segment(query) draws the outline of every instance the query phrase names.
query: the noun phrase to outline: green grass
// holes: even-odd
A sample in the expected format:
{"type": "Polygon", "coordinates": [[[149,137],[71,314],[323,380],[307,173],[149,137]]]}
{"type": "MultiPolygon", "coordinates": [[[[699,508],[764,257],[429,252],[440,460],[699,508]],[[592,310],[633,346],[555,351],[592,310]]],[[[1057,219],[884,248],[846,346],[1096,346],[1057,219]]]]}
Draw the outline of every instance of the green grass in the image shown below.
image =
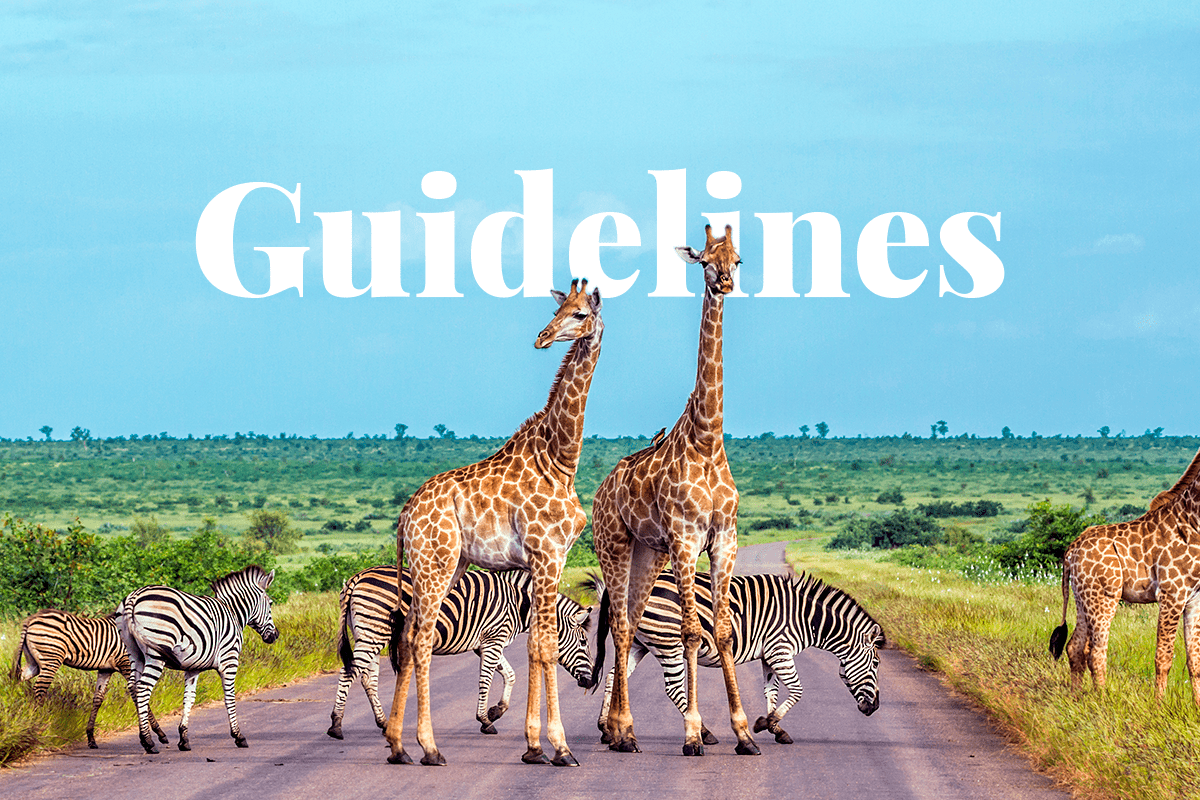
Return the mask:
{"type": "Polygon", "coordinates": [[[913,654],[926,667],[941,672],[949,684],[975,700],[1014,734],[1039,766],[1083,797],[1136,797],[1148,800],[1200,797],[1200,715],[1194,705],[1179,645],[1164,701],[1153,699],[1153,660],[1157,606],[1122,606],[1114,622],[1109,649],[1108,685],[1098,693],[1087,675],[1079,691],[1071,687],[1066,659],[1055,662],[1048,653],[1049,633],[1061,621],[1061,592],[1057,580],[1049,583],[973,583],[949,571],[906,568],[879,560],[878,554],[831,554],[810,543],[789,548],[789,560],[797,570],[810,571],[854,595],[884,626],[890,642],[913,654]]]}

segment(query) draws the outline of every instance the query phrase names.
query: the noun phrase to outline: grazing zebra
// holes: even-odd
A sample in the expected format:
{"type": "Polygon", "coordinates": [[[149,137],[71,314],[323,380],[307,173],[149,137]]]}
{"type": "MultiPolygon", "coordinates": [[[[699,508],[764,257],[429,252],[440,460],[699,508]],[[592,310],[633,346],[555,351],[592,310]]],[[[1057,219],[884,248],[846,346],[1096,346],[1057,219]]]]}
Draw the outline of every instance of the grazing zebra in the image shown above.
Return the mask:
{"type": "MultiPolygon", "coordinates": [[[[89,748],[97,749],[94,732],[97,715],[106,695],[109,681],[114,672],[119,672],[125,678],[132,697],[133,684],[131,678],[129,657],[119,638],[114,613],[102,618],[84,616],[61,610],[42,610],[25,620],[22,626],[20,641],[13,662],[12,677],[22,681],[34,678],[33,690],[35,701],[42,702],[59,668],[63,665],[83,670],[96,670],[98,674],[86,731],[89,748]]],[[[168,740],[152,713],[148,712],[150,725],[162,743],[168,740]]]]}
{"type": "MultiPolygon", "coordinates": [[[[437,622],[433,655],[454,655],[472,650],[481,657],[477,718],[485,735],[498,733],[493,724],[507,711],[516,674],[501,652],[518,634],[529,630],[532,599],[532,577],[525,571],[492,572],[467,571],[445,596],[437,622]],[[502,675],[504,682],[502,700],[488,709],[488,696],[495,671],[502,675]]],[[[346,581],[341,594],[341,627],[338,647],[343,663],[328,735],[342,740],[342,723],[348,691],[355,675],[359,676],[379,728],[385,728],[386,720],[378,696],[378,656],[391,634],[391,617],[396,595],[396,567],[380,566],[359,572],[346,581]]],[[[587,632],[591,623],[590,609],[559,593],[556,606],[560,662],[583,688],[590,688],[592,664],[587,632]]],[[[405,613],[411,601],[411,579],[405,571],[401,614],[405,613]]]]}
{"type": "MultiPolygon", "coordinates": [[[[782,745],[793,741],[780,726],[781,719],[799,699],[803,690],[793,663],[795,655],[810,646],[836,654],[841,664],[840,676],[865,716],[879,708],[878,649],[886,643],[882,627],[847,594],[811,576],[792,577],[761,574],[732,576],[730,588],[734,660],[738,665],[758,658],[762,662],[767,714],[756,721],[753,731],[769,730],[782,745]],[[779,683],[788,688],[788,699],[777,705],[779,683]]],[[[678,592],[672,572],[663,571],[653,587],[652,594],[633,641],[628,671],[630,675],[646,653],[653,653],[663,666],[666,692],[682,713],[687,709],[684,653],[680,630],[681,616],[678,592]]],[[[707,573],[696,573],[697,607],[703,631],[698,664],[711,667],[720,666],[712,636],[711,576],[707,573]]],[[[594,678],[603,667],[608,598],[601,581],[595,576],[586,584],[602,595],[594,678]]],[[[614,676],[610,669],[598,725],[605,734],[614,676]]],[[[704,744],[717,744],[716,736],[701,726],[704,744]]]]}
{"type": "Polygon", "coordinates": [[[179,750],[190,750],[187,732],[190,711],[195,698],[197,677],[200,672],[214,668],[221,676],[231,735],[239,748],[248,746],[237,721],[234,687],[245,626],[249,625],[269,645],[279,637],[271,616],[271,602],[266,592],[275,576],[255,564],[211,582],[215,597],[198,596],[163,586],[151,586],[136,590],[126,597],[119,608],[118,628],[130,658],[134,679],[134,698],[137,705],[141,743],[148,754],[159,752],[149,736],[148,715],[150,695],[164,668],[182,670],[186,676],[183,712],[179,728],[179,750]]]}

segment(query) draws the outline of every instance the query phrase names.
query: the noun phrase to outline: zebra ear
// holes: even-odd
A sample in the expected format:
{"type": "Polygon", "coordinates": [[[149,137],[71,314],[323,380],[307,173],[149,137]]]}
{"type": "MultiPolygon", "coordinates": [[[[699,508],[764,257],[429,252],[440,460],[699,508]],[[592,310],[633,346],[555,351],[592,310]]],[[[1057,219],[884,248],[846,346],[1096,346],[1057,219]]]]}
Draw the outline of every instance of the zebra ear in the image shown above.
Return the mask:
{"type": "Polygon", "coordinates": [[[272,582],[275,575],[275,570],[273,570],[265,576],[265,578],[261,584],[261,588],[265,591],[269,588],[272,582]]]}

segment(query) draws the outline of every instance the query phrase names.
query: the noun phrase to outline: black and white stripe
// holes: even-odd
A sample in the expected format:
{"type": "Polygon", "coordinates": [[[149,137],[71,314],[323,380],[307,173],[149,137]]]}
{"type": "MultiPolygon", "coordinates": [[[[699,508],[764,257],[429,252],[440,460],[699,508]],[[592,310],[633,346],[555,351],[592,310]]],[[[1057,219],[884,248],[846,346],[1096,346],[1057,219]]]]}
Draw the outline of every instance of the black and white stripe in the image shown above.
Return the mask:
{"type": "MultiPolygon", "coordinates": [[[[769,730],[781,744],[792,741],[778,723],[801,697],[802,687],[795,669],[794,656],[810,646],[833,653],[840,660],[840,676],[865,716],[873,713],[879,707],[878,650],[886,643],[882,628],[850,595],[811,576],[759,575],[733,575],[730,588],[734,662],[740,664],[757,659],[762,661],[767,714],[756,721],[754,731],[769,730]],[[788,699],[777,705],[780,682],[788,688],[788,699]]],[[[631,647],[629,674],[647,653],[653,653],[663,666],[666,692],[682,713],[686,710],[685,661],[680,631],[681,615],[678,593],[671,571],[663,571],[656,583],[631,647]]],[[[711,579],[709,573],[696,573],[696,599],[703,635],[697,663],[712,668],[720,665],[713,638],[711,579]]],[[[611,669],[598,725],[604,731],[610,703],[613,678],[611,669]]],[[[607,597],[601,607],[599,637],[606,636],[607,597]]],[[[716,739],[705,727],[703,734],[706,744],[716,744],[716,739]]],[[[601,581],[593,579],[598,592],[604,592],[601,581]]]]}
{"type": "MultiPolygon", "coordinates": [[[[60,666],[98,672],[97,680],[86,730],[88,747],[97,748],[94,732],[96,718],[107,692],[109,680],[116,671],[126,679],[132,696],[132,687],[129,658],[119,636],[114,614],[99,618],[80,615],[65,611],[51,609],[38,612],[24,621],[18,646],[13,662],[12,677],[22,681],[35,678],[32,691],[37,702],[42,702],[60,666]]],[[[168,740],[151,712],[148,721],[162,743],[168,740]]]]}
{"type": "MultiPolygon", "coordinates": [[[[529,631],[532,600],[532,577],[525,571],[491,572],[469,571],[448,592],[437,619],[433,655],[454,655],[473,650],[481,659],[477,716],[483,733],[496,734],[494,724],[508,708],[516,674],[502,653],[518,634],[529,631]],[[488,696],[493,675],[498,672],[504,680],[503,696],[497,704],[488,709],[488,696]]],[[[387,723],[378,696],[378,656],[391,634],[391,618],[396,596],[396,567],[380,566],[361,571],[347,580],[341,594],[341,627],[338,645],[343,664],[328,735],[342,739],[342,723],[347,695],[354,676],[359,676],[379,728],[387,723]]],[[[590,625],[590,609],[559,593],[556,605],[560,664],[583,686],[590,687],[592,664],[587,632],[590,625]]],[[[411,577],[405,571],[400,625],[411,601],[411,577]]]]}
{"type": "Polygon", "coordinates": [[[213,597],[199,596],[163,586],[151,586],[136,590],[128,595],[119,607],[118,630],[129,655],[134,679],[134,698],[137,705],[141,742],[148,754],[158,752],[149,736],[148,716],[150,695],[164,668],[180,670],[185,673],[185,693],[182,719],[179,728],[179,750],[190,750],[187,729],[190,711],[195,699],[197,675],[211,669],[220,673],[231,733],[238,747],[248,746],[237,722],[234,687],[245,627],[249,624],[269,645],[279,637],[271,616],[271,602],[266,592],[274,576],[255,564],[213,581],[213,597]]]}

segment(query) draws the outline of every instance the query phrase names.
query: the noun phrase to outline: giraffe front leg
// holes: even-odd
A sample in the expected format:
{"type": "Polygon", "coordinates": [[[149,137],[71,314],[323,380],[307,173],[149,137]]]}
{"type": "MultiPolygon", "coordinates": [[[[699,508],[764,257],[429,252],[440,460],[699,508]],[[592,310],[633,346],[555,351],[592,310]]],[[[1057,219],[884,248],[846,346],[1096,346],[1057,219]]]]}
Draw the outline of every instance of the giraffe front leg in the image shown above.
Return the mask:
{"type": "Polygon", "coordinates": [[[1169,672],[1173,659],[1175,638],[1178,631],[1180,619],[1185,604],[1175,597],[1164,598],[1160,594],[1155,665],[1155,698],[1161,700],[1165,692],[1169,672]]]}
{"type": "MultiPolygon", "coordinates": [[[[685,665],[686,687],[686,704],[684,712],[685,734],[683,752],[684,756],[704,756],[704,746],[701,732],[702,722],[698,701],[698,653],[702,638],[702,629],[699,621],[695,595],[695,555],[681,551],[683,547],[677,547],[673,553],[672,561],[680,600],[681,614],[681,635],[685,665]]],[[[675,541],[680,542],[682,537],[676,536],[675,541]]]]}
{"type": "Polygon", "coordinates": [[[1184,628],[1184,642],[1186,657],[1194,703],[1200,707],[1200,627],[1197,623],[1197,612],[1200,605],[1200,595],[1196,595],[1185,605],[1183,618],[1184,628]]]}
{"type": "Polygon", "coordinates": [[[711,569],[714,621],[714,638],[722,668],[730,713],[731,726],[738,741],[735,752],[741,755],[759,755],[760,751],[751,735],[747,718],[741,700],[736,677],[736,667],[732,650],[732,621],[729,600],[729,588],[737,552],[736,529],[734,524],[727,530],[715,535],[709,549],[711,569]]]}

